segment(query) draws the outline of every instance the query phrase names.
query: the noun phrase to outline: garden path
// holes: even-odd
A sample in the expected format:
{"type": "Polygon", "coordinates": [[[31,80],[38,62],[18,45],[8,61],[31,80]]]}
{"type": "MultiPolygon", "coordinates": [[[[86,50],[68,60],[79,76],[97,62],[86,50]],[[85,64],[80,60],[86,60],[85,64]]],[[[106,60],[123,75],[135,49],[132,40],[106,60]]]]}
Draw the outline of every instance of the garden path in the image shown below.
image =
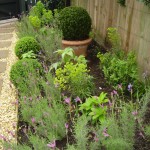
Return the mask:
{"type": "MultiPolygon", "coordinates": [[[[3,140],[8,139],[6,140],[12,141],[16,143],[17,141],[17,116],[18,109],[17,104],[17,95],[14,87],[10,81],[9,77],[9,73],[12,65],[17,59],[14,53],[14,48],[17,38],[15,28],[15,21],[7,23],[9,22],[0,21],[0,140],[3,139],[3,140]]],[[[3,149],[2,146],[1,142],[0,145],[0,149],[3,149]]]]}

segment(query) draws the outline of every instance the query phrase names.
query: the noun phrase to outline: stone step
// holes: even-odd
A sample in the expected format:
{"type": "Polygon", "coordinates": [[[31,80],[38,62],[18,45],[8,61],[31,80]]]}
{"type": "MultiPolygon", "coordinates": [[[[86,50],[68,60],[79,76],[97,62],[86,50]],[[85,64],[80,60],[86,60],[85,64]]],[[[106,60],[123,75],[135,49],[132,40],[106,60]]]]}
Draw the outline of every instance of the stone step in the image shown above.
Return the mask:
{"type": "Polygon", "coordinates": [[[0,34],[0,40],[8,40],[12,38],[13,36],[13,34],[0,34]]]}
{"type": "Polygon", "coordinates": [[[15,29],[16,28],[0,28],[0,33],[12,33],[15,29]]]}
{"type": "Polygon", "coordinates": [[[0,62],[0,73],[1,73],[5,72],[7,64],[7,62],[0,62]]]}
{"type": "Polygon", "coordinates": [[[1,93],[3,82],[2,78],[1,80],[0,78],[0,93],[1,93]]]}
{"type": "Polygon", "coordinates": [[[15,28],[16,27],[16,23],[9,23],[1,25],[0,24],[0,28],[15,28]]]}
{"type": "Polygon", "coordinates": [[[10,47],[9,46],[11,45],[11,41],[0,41],[0,48],[10,47]]]}
{"type": "Polygon", "coordinates": [[[9,51],[10,50],[0,50],[0,59],[3,59],[8,57],[9,51]]]}

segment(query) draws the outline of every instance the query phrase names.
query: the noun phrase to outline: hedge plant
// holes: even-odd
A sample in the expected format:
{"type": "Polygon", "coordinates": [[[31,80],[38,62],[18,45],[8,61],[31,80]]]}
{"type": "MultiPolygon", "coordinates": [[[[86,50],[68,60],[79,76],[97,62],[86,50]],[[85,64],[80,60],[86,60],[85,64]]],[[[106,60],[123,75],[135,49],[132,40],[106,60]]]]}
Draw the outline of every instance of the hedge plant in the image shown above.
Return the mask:
{"type": "Polygon", "coordinates": [[[80,7],[70,6],[72,7],[67,7],[62,10],[59,15],[60,27],[62,29],[63,35],[65,40],[84,40],[88,38],[89,37],[89,33],[91,30],[91,19],[87,11],[84,9],[80,7]]]}
{"type": "Polygon", "coordinates": [[[29,52],[30,51],[34,51],[32,52],[36,54],[38,51],[39,53],[40,47],[38,43],[33,37],[27,37],[29,36],[25,37],[24,37],[19,40],[18,41],[16,44],[15,49],[15,53],[18,58],[21,59],[23,54],[29,52]]]}
{"type": "Polygon", "coordinates": [[[42,67],[40,63],[35,59],[29,59],[25,58],[25,59],[18,60],[12,67],[10,73],[10,79],[18,91],[23,94],[30,94],[31,91],[33,87],[29,86],[30,85],[35,86],[39,86],[38,79],[39,76],[43,74],[42,67]],[[32,85],[31,83],[32,81],[32,85]]]}

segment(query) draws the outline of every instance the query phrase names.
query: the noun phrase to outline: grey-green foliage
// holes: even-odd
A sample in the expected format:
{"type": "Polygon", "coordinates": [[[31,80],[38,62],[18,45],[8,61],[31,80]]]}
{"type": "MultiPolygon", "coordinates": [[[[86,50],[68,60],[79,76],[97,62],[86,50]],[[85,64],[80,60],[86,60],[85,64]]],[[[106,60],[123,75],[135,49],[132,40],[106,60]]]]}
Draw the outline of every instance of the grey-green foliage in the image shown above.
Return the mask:
{"type": "Polygon", "coordinates": [[[140,118],[143,119],[144,119],[144,117],[148,108],[148,104],[150,103],[150,89],[147,89],[146,93],[145,94],[141,100],[141,104],[142,102],[141,107],[139,113],[140,118]]]}
{"type": "Polygon", "coordinates": [[[135,122],[134,117],[131,112],[133,111],[131,107],[129,105],[125,105],[127,106],[124,106],[121,113],[119,117],[117,118],[113,116],[109,117],[106,121],[102,122],[99,132],[102,143],[106,148],[108,150],[131,150],[133,149],[134,141],[135,127],[136,123],[135,122]],[[104,130],[106,130],[109,136],[107,137],[104,136],[104,130]]]}
{"type": "Polygon", "coordinates": [[[38,40],[40,45],[42,49],[42,51],[44,54],[44,60],[53,63],[58,61],[58,57],[57,56],[54,52],[58,49],[62,48],[61,47],[62,34],[60,30],[56,28],[51,28],[43,27],[43,29],[42,27],[38,33],[37,37],[37,41],[38,40]]]}
{"type": "Polygon", "coordinates": [[[78,118],[76,123],[74,127],[75,127],[75,132],[74,130],[75,134],[75,136],[74,134],[76,140],[77,146],[77,150],[87,150],[88,137],[87,136],[88,132],[88,128],[87,125],[88,121],[87,117],[83,115],[84,116],[82,116],[78,118]]]}
{"type": "Polygon", "coordinates": [[[32,148],[27,145],[22,145],[24,144],[20,145],[22,144],[14,144],[10,143],[12,144],[5,142],[7,143],[3,143],[3,148],[4,146],[5,150],[10,150],[8,149],[13,150],[32,150],[32,148]]]}
{"type": "Polygon", "coordinates": [[[35,97],[33,92],[33,96],[28,98],[24,97],[23,96],[21,102],[20,100],[21,106],[21,110],[22,118],[24,121],[29,123],[30,125],[35,127],[36,128],[36,132],[39,137],[43,137],[49,140],[50,142],[54,140],[55,139],[62,139],[65,135],[65,129],[66,115],[66,111],[64,106],[62,103],[60,94],[59,90],[54,87],[53,83],[53,79],[51,75],[49,73],[46,77],[46,81],[43,79],[40,80],[41,85],[43,88],[44,96],[40,95],[35,95],[35,97]],[[32,118],[34,118],[35,122],[36,123],[33,123],[32,118]]]}
{"type": "Polygon", "coordinates": [[[88,118],[84,115],[80,116],[77,120],[77,121],[74,126],[74,136],[76,141],[76,145],[69,145],[68,143],[67,147],[67,150],[87,150],[88,141],[88,137],[87,136],[89,131],[87,126],[88,120],[88,118]]]}
{"type": "Polygon", "coordinates": [[[150,125],[147,125],[145,128],[145,135],[150,137],[150,125]]]}
{"type": "Polygon", "coordinates": [[[29,20],[28,16],[25,16],[25,15],[20,19],[22,20],[17,23],[17,36],[20,38],[27,36],[36,37],[37,34],[35,30],[34,29],[34,28],[31,24],[29,20]]]}
{"type": "Polygon", "coordinates": [[[67,150],[77,150],[75,146],[73,145],[67,145],[67,150]]]}
{"type": "Polygon", "coordinates": [[[50,148],[47,147],[47,143],[46,139],[43,138],[36,135],[31,134],[29,137],[29,140],[35,150],[47,150],[50,148]]]}

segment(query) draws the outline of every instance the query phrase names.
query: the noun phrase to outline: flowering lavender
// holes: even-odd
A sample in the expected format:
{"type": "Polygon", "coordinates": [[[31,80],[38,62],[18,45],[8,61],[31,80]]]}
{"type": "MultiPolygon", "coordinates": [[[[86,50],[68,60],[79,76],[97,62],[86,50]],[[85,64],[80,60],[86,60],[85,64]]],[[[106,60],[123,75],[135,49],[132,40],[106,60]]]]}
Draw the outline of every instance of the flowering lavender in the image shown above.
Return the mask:
{"type": "Polygon", "coordinates": [[[69,125],[68,123],[65,123],[65,128],[68,129],[69,125]]]}
{"type": "Polygon", "coordinates": [[[128,91],[131,92],[132,90],[133,85],[130,83],[128,86],[128,91]]]}
{"type": "Polygon", "coordinates": [[[105,128],[102,133],[104,137],[109,137],[109,134],[107,132],[107,128],[105,128]]]}
{"type": "Polygon", "coordinates": [[[75,98],[75,102],[81,102],[81,100],[78,96],[75,98]]]}
{"type": "Polygon", "coordinates": [[[137,110],[135,111],[134,112],[133,110],[132,115],[137,116],[138,114],[137,110]]]}
{"type": "Polygon", "coordinates": [[[71,100],[71,98],[69,97],[67,98],[65,98],[64,102],[68,104],[70,104],[71,100]]]}
{"type": "Polygon", "coordinates": [[[32,123],[34,124],[35,122],[35,118],[33,118],[35,117],[31,118],[32,123]]]}
{"type": "Polygon", "coordinates": [[[51,148],[55,149],[56,145],[56,141],[55,140],[51,143],[47,144],[48,147],[51,148]]]}

